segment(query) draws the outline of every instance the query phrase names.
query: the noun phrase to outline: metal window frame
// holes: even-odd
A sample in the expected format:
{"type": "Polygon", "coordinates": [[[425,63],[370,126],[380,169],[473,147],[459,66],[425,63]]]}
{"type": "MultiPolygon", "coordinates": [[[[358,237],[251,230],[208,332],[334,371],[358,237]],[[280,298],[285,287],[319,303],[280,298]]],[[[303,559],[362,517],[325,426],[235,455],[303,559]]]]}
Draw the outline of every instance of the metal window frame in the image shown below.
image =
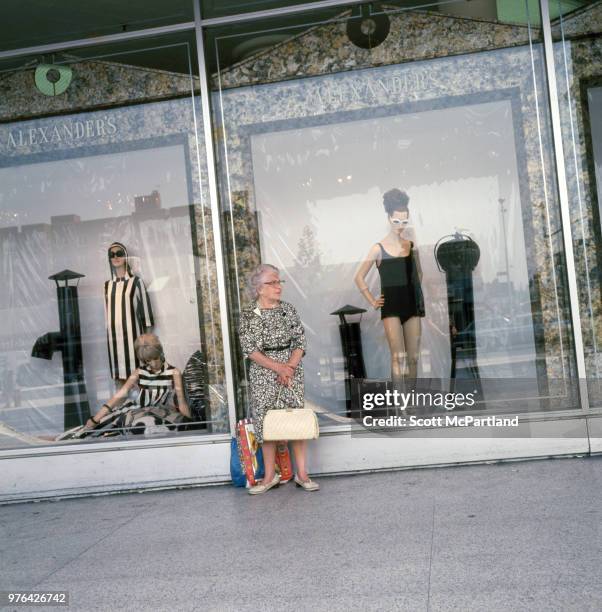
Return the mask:
{"type": "MultiPolygon", "coordinates": [[[[204,44],[204,29],[215,26],[256,21],[273,17],[314,12],[321,9],[339,7],[343,8],[366,3],[366,0],[323,0],[316,2],[215,18],[203,19],[201,11],[201,0],[193,0],[194,21],[102,36],[28,47],[0,52],[0,60],[65,51],[72,49],[138,40],[170,34],[194,31],[197,45],[203,126],[208,174],[208,185],[214,237],[221,330],[224,350],[224,369],[231,433],[235,429],[236,415],[232,350],[226,284],[227,272],[224,257],[217,179],[216,156],[210,100],[210,86],[204,44]]],[[[567,264],[568,291],[580,394],[581,410],[587,414],[589,410],[585,358],[572,233],[570,221],[570,211],[568,189],[565,168],[560,116],[560,104],[556,81],[556,76],[549,8],[549,0],[539,0],[546,68],[546,88],[550,105],[556,172],[564,247],[567,264]]]]}
{"type": "Polygon", "coordinates": [[[212,220],[218,291],[218,300],[220,311],[221,333],[223,345],[224,361],[224,370],[226,381],[226,390],[230,428],[230,432],[234,434],[236,423],[236,402],[234,390],[234,378],[229,319],[229,312],[226,288],[226,279],[227,271],[222,249],[223,243],[222,236],[220,203],[217,185],[217,175],[215,145],[213,138],[213,122],[211,114],[210,85],[206,62],[204,40],[204,30],[201,17],[200,0],[194,1],[195,30],[201,92],[201,105],[203,121],[210,202],[212,214],[212,220]]]}
{"type": "MultiPolygon", "coordinates": [[[[205,27],[234,24],[260,20],[273,17],[298,14],[323,9],[350,6],[369,3],[369,0],[349,0],[344,2],[340,0],[322,0],[309,3],[301,3],[290,6],[283,7],[230,15],[205,19],[201,20],[201,25],[205,27]]],[[[195,4],[203,2],[201,0],[195,0],[195,4]]]]}
{"type": "Polygon", "coordinates": [[[546,73],[546,89],[548,96],[550,111],[555,164],[561,219],[561,225],[566,262],[569,301],[579,388],[579,393],[581,409],[585,413],[589,412],[589,398],[587,386],[587,377],[583,339],[583,332],[580,311],[573,233],[571,223],[569,198],[565,164],[564,147],[562,136],[560,113],[560,102],[556,78],[556,65],[554,53],[549,7],[549,0],[539,0],[540,15],[542,24],[543,43],[546,73]]]}

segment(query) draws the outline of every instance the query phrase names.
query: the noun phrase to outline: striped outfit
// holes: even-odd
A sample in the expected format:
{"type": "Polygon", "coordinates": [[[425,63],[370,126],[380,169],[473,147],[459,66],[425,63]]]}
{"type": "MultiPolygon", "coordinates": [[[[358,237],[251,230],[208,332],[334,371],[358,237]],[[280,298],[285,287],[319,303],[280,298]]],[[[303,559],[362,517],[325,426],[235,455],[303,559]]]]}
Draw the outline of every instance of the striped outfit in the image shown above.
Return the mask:
{"type": "Polygon", "coordinates": [[[180,425],[190,420],[179,412],[174,404],[174,395],[175,387],[174,376],[176,369],[165,362],[160,371],[154,373],[143,367],[137,369],[136,374],[138,378],[137,383],[140,390],[137,402],[126,402],[120,411],[121,415],[115,421],[117,427],[124,428],[132,434],[148,434],[165,433],[179,429],[180,425]]]}
{"type": "Polygon", "coordinates": [[[191,420],[179,413],[174,404],[175,385],[174,378],[175,368],[165,362],[160,371],[154,373],[140,366],[136,371],[137,383],[139,390],[137,401],[128,401],[102,418],[95,428],[89,429],[85,425],[74,428],[57,437],[56,440],[80,439],[88,437],[98,437],[122,434],[126,432],[134,434],[148,434],[175,431],[191,420]]]}
{"type": "Polygon", "coordinates": [[[107,341],[111,374],[112,379],[127,379],[139,364],[134,349],[134,342],[138,336],[154,325],[153,315],[150,301],[144,284],[141,278],[127,272],[123,278],[114,277],[110,280],[105,282],[104,290],[105,294],[105,307],[107,326],[107,341]]]}
{"type": "Polygon", "coordinates": [[[174,376],[175,368],[165,362],[160,371],[156,373],[151,372],[143,367],[138,367],[138,386],[140,390],[136,404],[140,407],[144,408],[146,407],[165,406],[171,403],[174,390],[174,376]]]}

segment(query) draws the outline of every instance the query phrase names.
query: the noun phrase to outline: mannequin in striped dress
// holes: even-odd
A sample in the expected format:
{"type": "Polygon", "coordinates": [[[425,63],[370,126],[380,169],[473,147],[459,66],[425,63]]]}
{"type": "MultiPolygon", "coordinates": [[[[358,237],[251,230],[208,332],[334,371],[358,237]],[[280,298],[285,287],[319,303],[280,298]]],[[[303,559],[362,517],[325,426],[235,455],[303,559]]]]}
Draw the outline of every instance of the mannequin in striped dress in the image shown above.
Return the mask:
{"type": "Polygon", "coordinates": [[[108,248],[108,256],[111,273],[111,280],[105,282],[104,289],[107,330],[107,342],[111,377],[122,385],[139,364],[134,346],[136,339],[140,334],[150,331],[154,323],[151,305],[145,286],[141,278],[131,273],[126,246],[118,242],[115,242],[108,248]]]}
{"type": "MultiPolygon", "coordinates": [[[[166,362],[161,344],[157,336],[153,334],[143,334],[137,338],[135,344],[137,356],[141,364],[130,376],[125,383],[111,399],[107,401],[97,413],[87,421],[85,427],[89,429],[97,427],[101,422],[106,422],[106,417],[112,413],[117,412],[122,415],[135,410],[142,410],[150,413],[154,409],[166,409],[160,414],[179,413],[185,417],[191,417],[191,412],[186,401],[180,371],[166,362]],[[139,390],[138,399],[134,402],[126,401],[131,390],[137,386],[139,390]],[[174,400],[174,395],[177,400],[177,406],[174,400]]],[[[174,420],[165,419],[170,423],[174,420]]]]}

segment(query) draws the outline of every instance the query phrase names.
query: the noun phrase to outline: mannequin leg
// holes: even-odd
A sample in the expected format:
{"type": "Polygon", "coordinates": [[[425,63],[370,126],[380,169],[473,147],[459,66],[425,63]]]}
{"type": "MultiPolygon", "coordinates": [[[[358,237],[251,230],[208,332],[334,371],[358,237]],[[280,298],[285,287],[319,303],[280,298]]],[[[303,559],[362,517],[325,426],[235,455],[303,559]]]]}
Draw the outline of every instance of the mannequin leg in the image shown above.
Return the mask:
{"type": "Polygon", "coordinates": [[[384,325],[385,333],[389,345],[391,360],[391,374],[395,388],[402,385],[403,381],[405,366],[405,357],[404,334],[400,319],[397,317],[388,317],[382,320],[384,325]]]}
{"type": "Polygon", "coordinates": [[[414,380],[417,378],[417,369],[420,350],[421,330],[421,322],[420,317],[414,316],[407,320],[403,325],[403,330],[404,344],[407,352],[408,378],[414,380]]]}

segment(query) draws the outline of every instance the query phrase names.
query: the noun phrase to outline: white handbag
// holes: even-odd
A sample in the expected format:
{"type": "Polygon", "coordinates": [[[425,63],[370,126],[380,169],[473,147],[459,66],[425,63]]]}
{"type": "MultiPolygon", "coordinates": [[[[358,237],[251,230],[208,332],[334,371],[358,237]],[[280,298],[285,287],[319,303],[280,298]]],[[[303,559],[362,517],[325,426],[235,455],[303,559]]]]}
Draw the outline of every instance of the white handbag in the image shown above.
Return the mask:
{"type": "MultiPolygon", "coordinates": [[[[297,440],[306,440],[317,439],[319,436],[319,425],[316,415],[312,409],[308,408],[288,408],[268,410],[264,418],[263,427],[263,437],[264,441],[297,440]]],[[[280,399],[280,389],[276,403],[277,406],[280,399]]]]}

